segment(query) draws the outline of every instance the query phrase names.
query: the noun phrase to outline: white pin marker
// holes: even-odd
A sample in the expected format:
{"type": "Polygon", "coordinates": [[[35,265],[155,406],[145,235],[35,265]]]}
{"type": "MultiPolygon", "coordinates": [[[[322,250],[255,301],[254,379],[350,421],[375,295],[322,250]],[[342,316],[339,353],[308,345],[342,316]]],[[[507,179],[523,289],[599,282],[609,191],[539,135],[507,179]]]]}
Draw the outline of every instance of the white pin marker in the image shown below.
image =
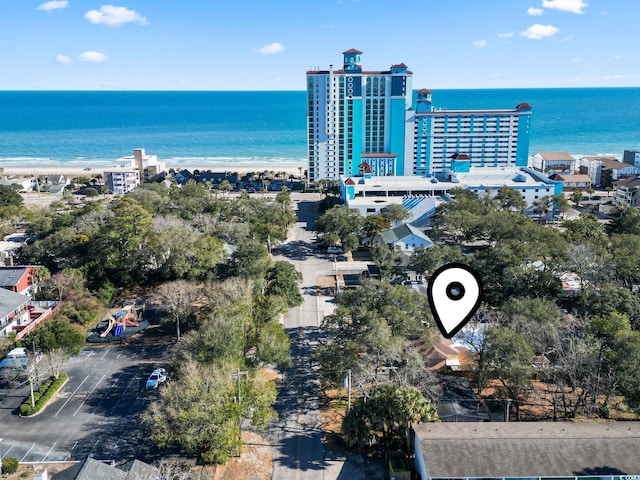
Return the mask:
{"type": "Polygon", "coordinates": [[[452,338],[471,319],[479,307],[482,300],[482,282],[480,276],[467,265],[459,263],[452,263],[443,266],[436,270],[429,280],[428,289],[428,298],[433,315],[442,335],[446,338],[452,338]]]}

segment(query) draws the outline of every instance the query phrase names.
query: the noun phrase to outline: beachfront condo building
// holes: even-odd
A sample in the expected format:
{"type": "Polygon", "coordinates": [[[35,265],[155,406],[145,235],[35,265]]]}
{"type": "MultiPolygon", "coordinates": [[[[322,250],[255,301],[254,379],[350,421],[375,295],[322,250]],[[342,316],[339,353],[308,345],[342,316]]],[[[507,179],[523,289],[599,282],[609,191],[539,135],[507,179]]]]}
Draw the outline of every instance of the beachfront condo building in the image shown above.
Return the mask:
{"type": "Polygon", "coordinates": [[[363,175],[380,176],[446,176],[451,172],[466,172],[472,167],[526,167],[528,162],[530,105],[523,102],[513,109],[491,110],[449,110],[432,105],[432,92],[426,89],[412,91],[412,73],[404,63],[396,64],[384,71],[365,71],[362,67],[362,51],[351,49],[343,52],[343,68],[316,69],[307,71],[307,102],[308,180],[312,182],[322,179],[337,179],[341,176],[363,175]]]}
{"type": "Polygon", "coordinates": [[[398,64],[385,71],[366,71],[362,69],[361,59],[362,51],[351,49],[343,52],[343,67],[335,70],[331,64],[327,70],[307,70],[307,89],[308,177],[310,182],[326,178],[337,179],[342,175],[358,175],[362,162],[368,164],[380,175],[404,175],[405,127],[405,113],[410,107],[412,74],[404,64],[398,64]]]}

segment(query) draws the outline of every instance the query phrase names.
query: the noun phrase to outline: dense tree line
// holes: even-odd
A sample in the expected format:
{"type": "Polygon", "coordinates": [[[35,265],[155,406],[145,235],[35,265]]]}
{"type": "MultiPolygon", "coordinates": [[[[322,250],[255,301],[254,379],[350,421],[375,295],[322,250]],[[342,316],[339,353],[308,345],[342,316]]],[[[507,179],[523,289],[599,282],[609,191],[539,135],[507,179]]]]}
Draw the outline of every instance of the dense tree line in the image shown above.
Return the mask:
{"type": "Polygon", "coordinates": [[[571,418],[577,415],[609,416],[611,399],[616,395],[623,395],[629,406],[640,412],[640,385],[630,380],[631,372],[640,370],[638,342],[640,337],[640,299],[630,291],[632,286],[640,283],[640,213],[635,209],[622,211],[606,226],[592,215],[583,213],[578,219],[564,221],[558,226],[542,225],[517,213],[522,207],[517,205],[517,199],[499,195],[494,197],[456,189],[453,200],[436,208],[432,233],[436,243],[433,248],[416,250],[411,259],[412,268],[427,274],[449,261],[464,261],[481,273],[484,287],[484,303],[479,315],[489,324],[488,329],[468,335],[467,341],[475,353],[475,379],[479,392],[492,380],[499,381],[498,395],[514,400],[516,415],[520,404],[529,400],[552,407],[553,418],[571,418]],[[577,292],[568,292],[562,288],[570,274],[578,286],[577,292]],[[542,392],[534,390],[533,376],[544,379],[542,392]]]}
{"type": "MultiPolygon", "coordinates": [[[[240,425],[248,418],[258,427],[264,426],[274,414],[275,384],[261,372],[264,365],[286,365],[290,363],[289,340],[279,321],[280,315],[303,301],[298,287],[301,276],[288,261],[271,261],[270,247],[286,239],[287,230],[296,219],[288,192],[281,192],[275,198],[221,197],[200,184],[191,181],[181,188],[176,185],[145,184],[125,196],[87,201],[80,209],[56,202],[50,209],[34,212],[28,231],[38,239],[20,251],[20,263],[43,265],[41,297],[65,300],[57,321],[69,326],[74,323],[86,326],[92,324],[113,301],[130,297],[129,291],[148,291],[147,300],[158,304],[174,327],[179,342],[171,365],[172,375],[159,399],[144,416],[152,440],[161,446],[178,445],[187,451],[199,454],[205,462],[223,462],[241,447],[240,425]]],[[[53,353],[48,330],[38,328],[32,341],[53,353]]],[[[70,337],[70,331],[60,338],[70,337]]]]}
{"type": "MultiPolygon", "coordinates": [[[[544,225],[522,215],[527,205],[513,189],[503,188],[494,195],[457,189],[450,191],[452,200],[437,206],[430,235],[435,242],[432,247],[416,249],[411,258],[409,267],[427,277],[442,265],[452,262],[465,262],[481,274],[484,288],[483,305],[477,317],[483,320],[482,329],[467,335],[467,342],[474,352],[474,383],[479,392],[491,383],[499,385],[495,395],[512,399],[516,415],[520,414],[520,405],[527,401],[551,406],[554,418],[571,418],[577,415],[609,416],[612,398],[621,394],[630,407],[640,411],[640,384],[631,380],[633,371],[639,371],[640,300],[631,290],[640,284],[640,212],[636,209],[620,210],[607,225],[588,212],[575,219],[562,221],[554,225],[544,225]],[[577,284],[577,291],[570,292],[564,288],[568,282],[577,284]],[[533,377],[546,381],[534,384],[533,377]]],[[[338,301],[336,313],[325,321],[335,332],[334,344],[321,348],[325,378],[337,383],[346,367],[361,375],[365,372],[359,360],[371,369],[380,364],[396,365],[404,360],[392,356],[398,338],[388,324],[376,321],[376,308],[354,308],[360,301],[348,295],[338,301]],[[332,360],[333,347],[344,352],[339,360],[332,360]]],[[[327,242],[353,250],[367,238],[391,227],[392,220],[404,218],[401,211],[362,218],[356,211],[340,206],[327,211],[315,226],[327,242]]],[[[561,196],[541,198],[533,207],[534,218],[544,218],[553,212],[561,217],[568,206],[567,200],[561,196]]],[[[371,248],[372,257],[380,266],[383,280],[392,280],[395,265],[399,262],[397,255],[383,246],[371,248]]],[[[370,387],[376,383],[371,375],[354,380],[370,387]]],[[[364,286],[362,298],[375,303],[366,293],[370,286],[364,286]]]]}

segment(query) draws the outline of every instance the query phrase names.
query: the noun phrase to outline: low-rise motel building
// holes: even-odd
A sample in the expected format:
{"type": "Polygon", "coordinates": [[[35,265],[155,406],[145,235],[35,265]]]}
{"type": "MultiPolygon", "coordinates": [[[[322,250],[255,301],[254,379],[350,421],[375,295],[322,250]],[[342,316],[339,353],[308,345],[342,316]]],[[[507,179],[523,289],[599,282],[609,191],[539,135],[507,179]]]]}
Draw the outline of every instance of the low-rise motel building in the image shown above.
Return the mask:
{"type": "Polygon", "coordinates": [[[415,468],[420,480],[458,479],[465,480],[493,479],[510,480],[581,480],[627,480],[640,478],[640,422],[634,421],[614,422],[508,422],[429,423],[413,425],[413,450],[415,454],[415,468]]]}

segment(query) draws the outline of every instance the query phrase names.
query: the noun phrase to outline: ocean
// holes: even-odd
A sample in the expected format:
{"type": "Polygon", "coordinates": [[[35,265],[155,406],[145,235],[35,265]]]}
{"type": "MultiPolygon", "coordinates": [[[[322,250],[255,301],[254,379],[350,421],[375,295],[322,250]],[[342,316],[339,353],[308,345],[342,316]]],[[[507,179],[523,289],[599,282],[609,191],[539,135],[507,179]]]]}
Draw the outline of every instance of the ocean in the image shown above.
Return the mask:
{"type": "MultiPolygon", "coordinates": [[[[306,92],[302,91],[56,91],[0,91],[0,166],[14,165],[39,167],[50,165],[112,164],[118,158],[132,154],[133,148],[141,148],[167,162],[168,167],[214,163],[298,163],[306,161],[306,92]]],[[[640,150],[640,88],[556,88],[538,89],[432,90],[435,107],[450,109],[495,109],[512,108],[523,101],[533,106],[530,136],[530,155],[542,151],[566,151],[575,155],[611,154],[621,158],[624,149],[640,150]]]]}

